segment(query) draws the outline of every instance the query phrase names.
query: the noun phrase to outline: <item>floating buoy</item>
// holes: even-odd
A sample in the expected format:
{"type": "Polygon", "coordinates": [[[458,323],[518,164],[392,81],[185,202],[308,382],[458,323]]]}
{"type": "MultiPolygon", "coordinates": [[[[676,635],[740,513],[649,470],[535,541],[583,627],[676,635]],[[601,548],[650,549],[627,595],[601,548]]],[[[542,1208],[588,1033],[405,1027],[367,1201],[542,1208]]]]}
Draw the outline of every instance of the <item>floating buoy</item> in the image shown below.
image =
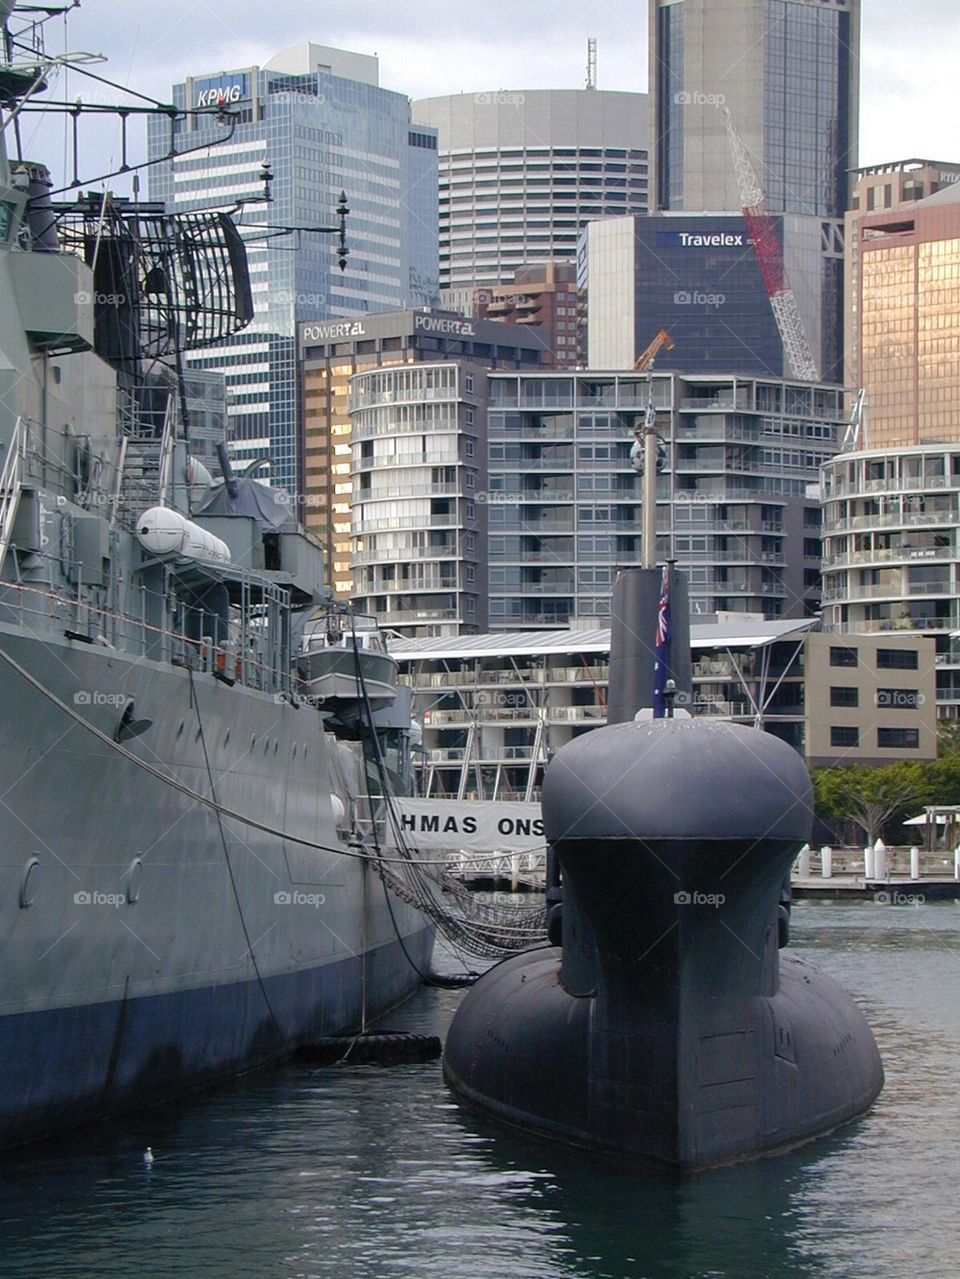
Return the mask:
{"type": "Polygon", "coordinates": [[[439,1037],[406,1032],[384,1032],[368,1034],[324,1036],[300,1046],[295,1055],[299,1061],[321,1065],[348,1064],[394,1064],[404,1062],[433,1060],[441,1057],[442,1047],[439,1037]]]}
{"type": "Polygon", "coordinates": [[[152,1152],[152,1148],[148,1146],[143,1155],[143,1162],[145,1166],[150,1167],[154,1161],[154,1156],[152,1152]]]}

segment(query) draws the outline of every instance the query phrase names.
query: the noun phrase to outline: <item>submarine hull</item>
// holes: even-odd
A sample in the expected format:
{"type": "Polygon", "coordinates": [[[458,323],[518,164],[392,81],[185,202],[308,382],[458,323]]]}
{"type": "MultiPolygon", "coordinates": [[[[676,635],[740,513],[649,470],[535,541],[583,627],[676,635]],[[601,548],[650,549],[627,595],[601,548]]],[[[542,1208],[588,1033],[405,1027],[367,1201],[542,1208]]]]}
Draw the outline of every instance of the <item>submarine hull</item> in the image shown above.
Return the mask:
{"type": "Polygon", "coordinates": [[[800,756],[768,734],[730,724],[657,719],[602,728],[564,748],[548,767],[543,802],[545,829],[562,869],[562,946],[526,952],[490,970],[464,998],[448,1034],[444,1069],[448,1085],[466,1102],[515,1125],[646,1164],[692,1170],[784,1150],[851,1121],[868,1109],[883,1085],[882,1063],[871,1030],[853,1000],[836,983],[800,958],[780,955],[779,890],[810,828],[810,782],[800,756]]]}
{"type": "Polygon", "coordinates": [[[444,1058],[445,1081],[465,1104],[513,1126],[642,1165],[687,1172],[777,1153],[821,1136],[867,1112],[883,1085],[882,1063],[870,1028],[852,999],[835,982],[798,957],[784,956],[778,995],[757,1000],[737,1029],[698,1037],[688,1069],[675,1071],[674,1094],[660,1047],[646,1035],[592,1036],[594,999],[567,995],[560,982],[560,950],[553,948],[515,957],[497,967],[470,994],[470,1003],[456,1019],[447,1039],[444,1058]]]}

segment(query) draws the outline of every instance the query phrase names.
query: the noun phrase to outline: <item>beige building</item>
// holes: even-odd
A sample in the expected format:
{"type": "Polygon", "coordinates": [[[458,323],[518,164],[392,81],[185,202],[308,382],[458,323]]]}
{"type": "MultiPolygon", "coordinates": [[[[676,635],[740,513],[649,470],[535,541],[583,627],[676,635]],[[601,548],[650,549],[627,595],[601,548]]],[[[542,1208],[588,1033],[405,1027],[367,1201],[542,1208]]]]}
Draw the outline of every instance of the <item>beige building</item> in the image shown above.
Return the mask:
{"type": "Polygon", "coordinates": [[[903,759],[928,761],[936,758],[936,656],[934,639],[902,634],[841,636],[811,632],[806,638],[804,660],[805,755],[808,761],[820,764],[853,762],[888,763],[903,759]]]}
{"type": "Polygon", "coordinates": [[[363,318],[302,324],[299,330],[299,364],[302,381],[304,481],[302,517],[307,529],[320,539],[325,548],[330,583],[339,597],[348,598],[353,591],[353,538],[351,530],[352,469],[351,424],[348,402],[351,379],[355,374],[376,369],[467,358],[489,368],[541,367],[546,340],[540,328],[511,326],[472,319],[456,314],[425,309],[374,313],[363,318]]]}

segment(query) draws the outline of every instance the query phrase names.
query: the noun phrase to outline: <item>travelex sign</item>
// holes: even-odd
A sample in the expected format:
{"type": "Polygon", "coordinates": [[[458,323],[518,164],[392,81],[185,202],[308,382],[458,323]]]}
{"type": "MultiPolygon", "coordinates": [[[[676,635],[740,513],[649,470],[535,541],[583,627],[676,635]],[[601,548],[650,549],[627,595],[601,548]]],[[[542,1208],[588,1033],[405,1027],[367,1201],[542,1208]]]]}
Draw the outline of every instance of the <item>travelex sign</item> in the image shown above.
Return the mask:
{"type": "Polygon", "coordinates": [[[707,248],[744,248],[747,244],[746,236],[742,233],[722,233],[698,234],[683,232],[659,232],[657,238],[658,245],[662,247],[707,248]]]}
{"type": "Polygon", "coordinates": [[[194,104],[196,108],[231,105],[247,99],[249,95],[248,78],[247,74],[234,74],[217,77],[196,82],[194,86],[194,104]]]}

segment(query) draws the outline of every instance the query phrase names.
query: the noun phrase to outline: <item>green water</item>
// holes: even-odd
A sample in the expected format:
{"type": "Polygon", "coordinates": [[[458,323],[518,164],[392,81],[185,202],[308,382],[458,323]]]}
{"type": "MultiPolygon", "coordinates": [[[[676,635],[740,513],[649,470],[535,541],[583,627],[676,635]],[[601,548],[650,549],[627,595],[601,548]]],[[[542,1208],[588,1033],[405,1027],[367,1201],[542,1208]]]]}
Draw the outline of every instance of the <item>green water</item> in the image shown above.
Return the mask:
{"type": "MultiPolygon", "coordinates": [[[[439,1064],[331,1069],[311,1077],[291,1069],[266,1074],[224,1091],[3,1157],[0,1167],[0,1276],[246,1279],[434,1279],[808,1279],[947,1279],[960,1273],[960,1230],[953,1200],[960,1175],[957,1117],[960,1069],[960,907],[950,903],[906,907],[803,903],[794,907],[794,949],[817,962],[859,998],[878,1036],[888,1079],[874,1111],[851,1128],[789,1156],[685,1179],[628,1173],[478,1123],[462,1114],[443,1086],[439,1064]],[[140,1155],[151,1144],[157,1160],[147,1171],[140,1155]]],[[[443,1034],[461,994],[425,989],[390,1020],[393,1027],[443,1034]]]]}

